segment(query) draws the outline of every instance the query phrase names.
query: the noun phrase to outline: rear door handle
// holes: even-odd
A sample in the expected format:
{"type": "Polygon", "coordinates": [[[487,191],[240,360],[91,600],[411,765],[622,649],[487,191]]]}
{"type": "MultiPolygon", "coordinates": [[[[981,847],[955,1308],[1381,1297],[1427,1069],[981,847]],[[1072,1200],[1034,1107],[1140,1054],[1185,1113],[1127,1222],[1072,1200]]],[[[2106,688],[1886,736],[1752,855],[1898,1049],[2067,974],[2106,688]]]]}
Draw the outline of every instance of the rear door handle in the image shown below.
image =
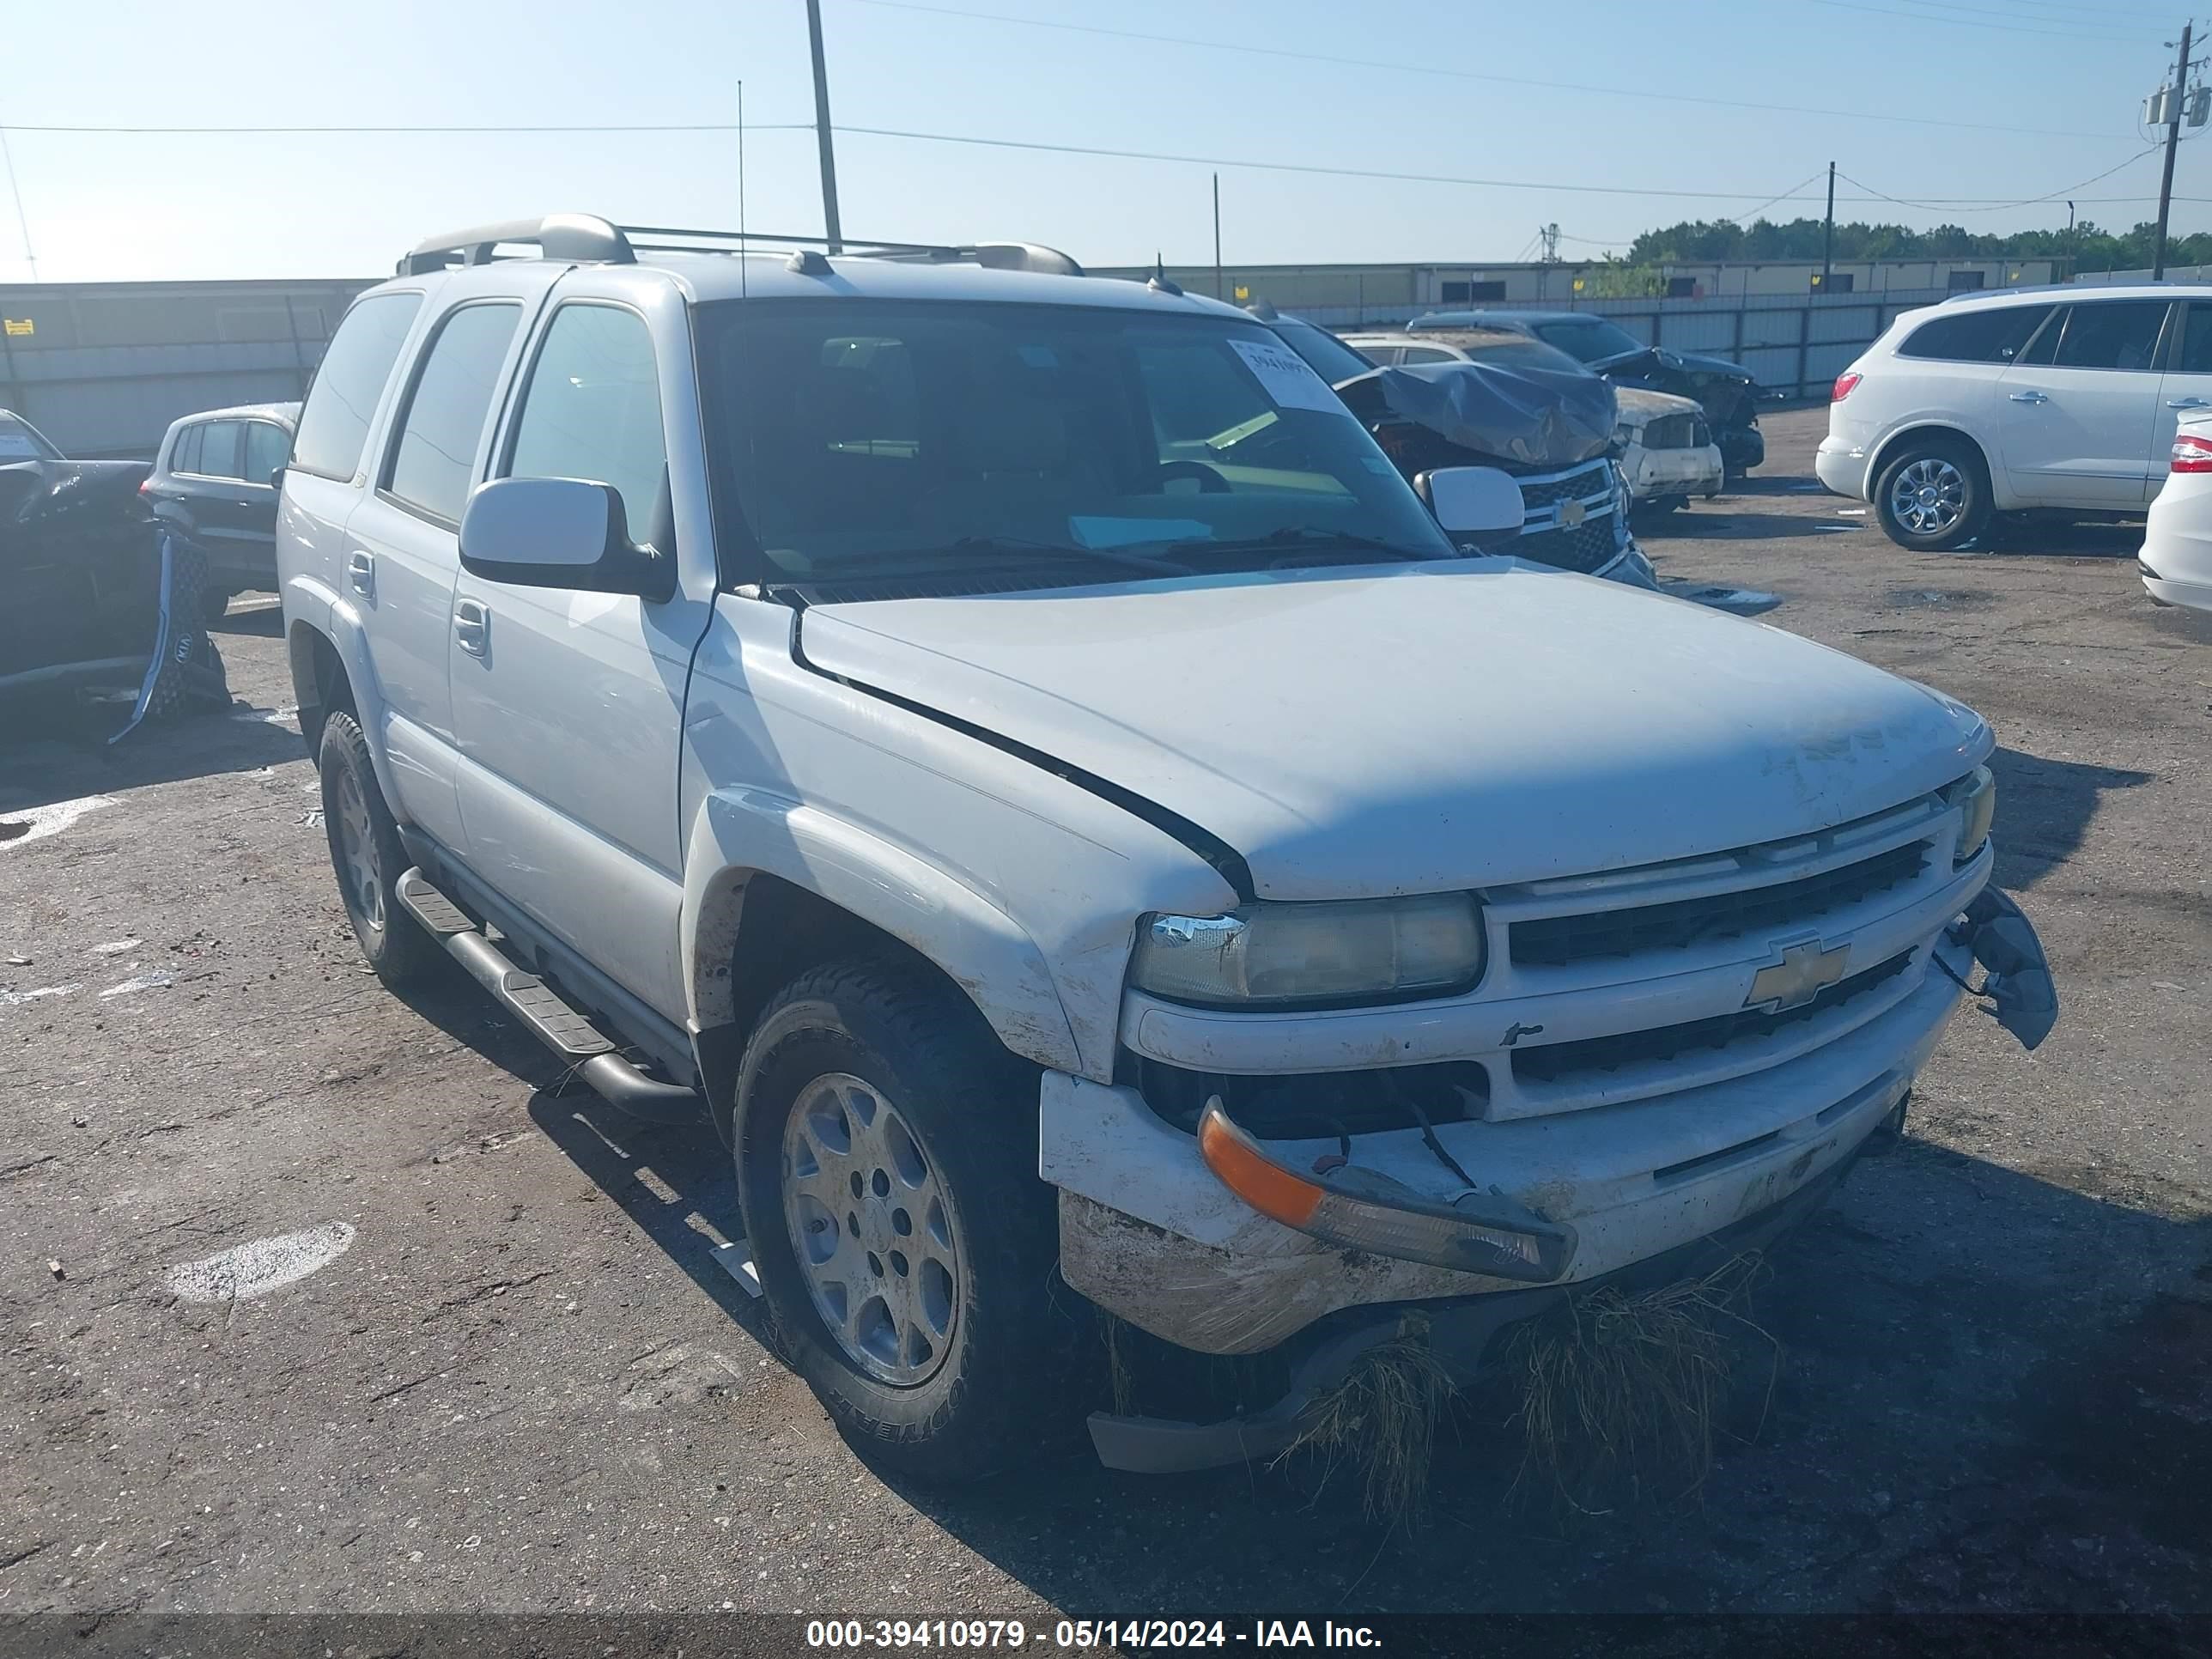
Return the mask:
{"type": "Polygon", "coordinates": [[[2166,407],[2175,410],[2189,410],[2212,407],[2212,401],[2195,397],[2187,397],[2168,402],[2166,407]]]}
{"type": "Polygon", "coordinates": [[[2037,390],[2010,394],[2010,400],[2018,403],[2034,404],[2047,403],[2049,399],[2046,394],[2037,390]]]}
{"type": "Polygon", "coordinates": [[[456,639],[462,651],[481,658],[488,654],[489,611],[482,603],[471,599],[459,599],[455,601],[453,614],[456,639]]]}
{"type": "Polygon", "coordinates": [[[348,583],[357,596],[373,601],[375,596],[374,561],[373,556],[365,551],[357,550],[349,554],[347,565],[348,583]]]}

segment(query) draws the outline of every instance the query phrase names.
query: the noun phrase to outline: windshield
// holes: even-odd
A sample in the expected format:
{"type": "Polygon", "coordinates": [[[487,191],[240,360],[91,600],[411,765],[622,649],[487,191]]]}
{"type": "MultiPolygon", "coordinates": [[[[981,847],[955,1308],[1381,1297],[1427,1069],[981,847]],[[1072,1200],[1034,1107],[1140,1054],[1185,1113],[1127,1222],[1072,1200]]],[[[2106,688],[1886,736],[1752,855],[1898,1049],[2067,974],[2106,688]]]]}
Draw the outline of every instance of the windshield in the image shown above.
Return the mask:
{"type": "Polygon", "coordinates": [[[1543,342],[1559,348],[1584,364],[1645,350],[1644,343],[1617,325],[1601,319],[1589,318],[1535,324],[1534,331],[1543,342]]]}
{"type": "Polygon", "coordinates": [[[63,459],[60,452],[26,422],[9,412],[0,410],[0,464],[35,460],[59,460],[63,459]]]}
{"type": "Polygon", "coordinates": [[[1095,566],[1098,580],[1125,580],[1142,556],[1165,570],[1321,560],[1333,538],[1449,558],[1450,544],[1364,428],[1307,365],[1259,324],[1103,307],[837,300],[722,302],[701,307],[701,364],[719,508],[741,520],[732,544],[751,544],[785,579],[818,581],[862,572],[920,576],[1095,566]],[[1254,546],[1273,536],[1307,550],[1254,546]]]}
{"type": "Polygon", "coordinates": [[[1357,350],[1322,328],[1298,319],[1283,319],[1273,325],[1276,332],[1304,361],[1332,386],[1369,372],[1376,366],[1357,350]]]}

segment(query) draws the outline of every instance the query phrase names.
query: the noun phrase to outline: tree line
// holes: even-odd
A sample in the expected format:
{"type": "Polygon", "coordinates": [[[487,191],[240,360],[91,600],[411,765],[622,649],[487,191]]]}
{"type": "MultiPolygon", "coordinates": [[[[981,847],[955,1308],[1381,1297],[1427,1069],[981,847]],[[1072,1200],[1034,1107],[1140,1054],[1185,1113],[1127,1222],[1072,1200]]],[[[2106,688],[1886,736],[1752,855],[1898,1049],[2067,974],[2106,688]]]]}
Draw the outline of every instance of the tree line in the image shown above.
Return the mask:
{"type": "MultiPolygon", "coordinates": [[[[1832,256],[1837,263],[1903,259],[2051,259],[2067,261],[2077,273],[2149,268],[2152,264],[2156,224],[2147,221],[2124,231],[2108,230],[2086,220],[2072,228],[1980,234],[1952,224],[1923,231],[1896,224],[1838,222],[1832,256]]],[[[1823,256],[1823,220],[1801,218],[1782,223],[1759,219],[1746,227],[1731,221],[1689,221],[1642,234],[1615,264],[1634,269],[1691,263],[1818,260],[1823,256]]],[[[2167,238],[2169,265],[2212,264],[2212,232],[2167,238]]]]}

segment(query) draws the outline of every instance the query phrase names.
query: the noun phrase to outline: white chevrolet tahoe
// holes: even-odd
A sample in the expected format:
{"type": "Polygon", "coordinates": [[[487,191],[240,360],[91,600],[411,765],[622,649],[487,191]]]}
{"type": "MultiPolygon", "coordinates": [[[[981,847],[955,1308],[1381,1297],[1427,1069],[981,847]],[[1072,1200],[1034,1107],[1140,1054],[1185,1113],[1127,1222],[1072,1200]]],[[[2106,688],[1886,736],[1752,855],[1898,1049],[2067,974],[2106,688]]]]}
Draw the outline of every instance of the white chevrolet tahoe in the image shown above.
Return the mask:
{"type": "Polygon", "coordinates": [[[1439,528],[1513,483],[1476,469],[1423,475],[1428,507],[1304,362],[1248,315],[1163,286],[1085,278],[1066,257],[1028,246],[745,252],[744,240],[557,216],[428,241],[349,311],[308,396],[281,495],[280,580],[303,732],[318,756],[337,886],[368,962],[395,984],[452,957],[611,1103],[651,1118],[709,1120],[735,1158],[743,1233],[780,1347],[854,1439],[910,1471],[952,1478],[996,1467],[1082,1409],[1065,1382],[1088,1300],[1164,1353],[1273,1357],[1285,1389],[1225,1422],[1092,1413],[1095,1447],[1121,1468],[1193,1468],[1285,1444],[1310,1396],[1416,1309],[1439,1357],[1469,1375],[1498,1332],[1592,1285],[1758,1242],[1815,1204],[1904,1102],[1979,958],[1995,1013],[2032,1045],[2056,1015],[2033,932],[1990,882],[1992,733],[1959,702],[1783,632],[1626,586],[1463,552],[1439,528]]]}

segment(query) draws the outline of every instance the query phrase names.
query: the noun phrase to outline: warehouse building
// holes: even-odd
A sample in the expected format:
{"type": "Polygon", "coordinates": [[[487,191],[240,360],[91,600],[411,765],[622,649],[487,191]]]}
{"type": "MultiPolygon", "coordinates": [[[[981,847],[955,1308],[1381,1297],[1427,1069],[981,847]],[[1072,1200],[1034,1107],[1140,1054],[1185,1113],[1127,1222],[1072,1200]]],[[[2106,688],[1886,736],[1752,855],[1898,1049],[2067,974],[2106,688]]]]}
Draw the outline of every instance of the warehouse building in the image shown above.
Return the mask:
{"type": "Polygon", "coordinates": [[[301,398],[331,331],[351,299],[374,279],[0,285],[0,405],[23,416],[75,459],[151,458],[169,422],[195,410],[252,402],[301,398]]]}

